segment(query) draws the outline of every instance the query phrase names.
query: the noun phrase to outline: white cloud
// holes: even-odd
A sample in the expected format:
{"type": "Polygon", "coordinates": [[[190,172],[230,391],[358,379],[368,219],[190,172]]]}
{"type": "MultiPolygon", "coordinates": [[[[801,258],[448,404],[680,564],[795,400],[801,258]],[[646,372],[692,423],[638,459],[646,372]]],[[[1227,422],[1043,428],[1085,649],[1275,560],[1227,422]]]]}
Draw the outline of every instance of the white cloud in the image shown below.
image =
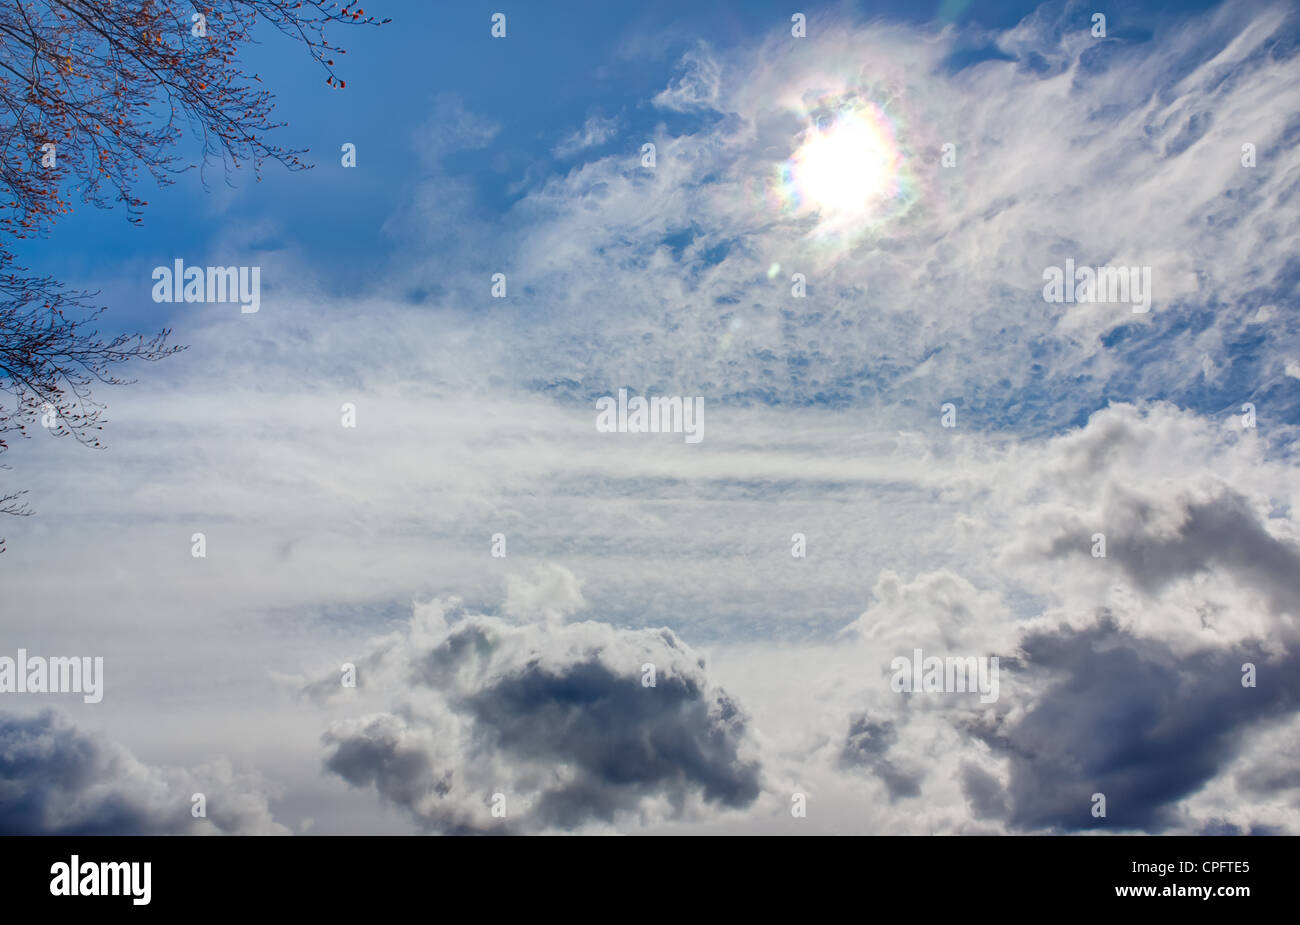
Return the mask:
{"type": "Polygon", "coordinates": [[[554,155],[559,158],[568,158],[586,149],[603,145],[613,137],[617,131],[620,123],[618,117],[606,118],[593,114],[587,118],[582,127],[562,141],[553,151],[554,155]]]}
{"type": "Polygon", "coordinates": [[[702,44],[683,55],[679,63],[679,74],[668,87],[655,96],[653,100],[654,105],[664,109],[684,111],[713,107],[722,94],[722,78],[721,67],[708,46],[702,44]]]}

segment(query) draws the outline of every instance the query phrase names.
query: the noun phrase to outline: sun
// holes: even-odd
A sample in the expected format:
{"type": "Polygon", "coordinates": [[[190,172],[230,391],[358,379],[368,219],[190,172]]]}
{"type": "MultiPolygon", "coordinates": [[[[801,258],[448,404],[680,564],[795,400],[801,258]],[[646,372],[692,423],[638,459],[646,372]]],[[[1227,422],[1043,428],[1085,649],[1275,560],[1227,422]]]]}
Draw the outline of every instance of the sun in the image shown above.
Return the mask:
{"type": "Polygon", "coordinates": [[[873,204],[882,198],[894,195],[897,189],[900,157],[889,123],[871,107],[841,111],[828,123],[810,126],[805,133],[803,142],[785,165],[786,172],[800,205],[813,208],[824,218],[850,218],[868,213],[873,204]]]}
{"type": "Polygon", "coordinates": [[[855,252],[863,243],[895,233],[899,221],[916,207],[925,188],[918,174],[913,142],[907,141],[905,114],[897,101],[886,108],[868,91],[849,87],[838,91],[802,94],[788,103],[789,110],[806,126],[790,138],[792,154],[772,165],[775,171],[757,185],[764,205],[783,220],[792,220],[791,229],[812,249],[805,254],[819,261],[834,262],[855,252]]]}

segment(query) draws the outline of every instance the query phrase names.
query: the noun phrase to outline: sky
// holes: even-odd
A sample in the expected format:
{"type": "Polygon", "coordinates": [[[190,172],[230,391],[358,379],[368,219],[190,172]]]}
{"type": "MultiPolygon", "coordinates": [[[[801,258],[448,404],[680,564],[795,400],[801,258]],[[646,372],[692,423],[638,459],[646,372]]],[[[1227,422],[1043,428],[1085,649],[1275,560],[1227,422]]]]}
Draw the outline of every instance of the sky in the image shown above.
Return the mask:
{"type": "Polygon", "coordinates": [[[149,193],[145,223],[84,206],[17,252],[24,264],[103,294],[106,331],[171,329],[184,353],[127,370],[136,383],[96,393],[109,407],[102,451],[38,431],[7,453],[3,484],[25,487],[36,515],[0,524],[0,655],[102,656],[105,695],[0,693],[0,832],[250,834],[1300,834],[1300,475],[1296,462],[1300,399],[1300,62],[1300,10],[1292,3],[891,3],[547,4],[547,8],[375,1],[388,26],[342,31],[344,91],[331,90],[300,48],[271,34],[246,59],[276,96],[280,143],[309,149],[310,171],[193,171],[149,193]],[[260,266],[260,305],[155,302],[153,268],[260,266]],[[702,435],[602,431],[598,403],[620,395],[700,400],[702,435]],[[898,689],[915,652],[996,666],[996,691],[898,689]],[[1147,299],[1050,301],[1051,268],[1131,268],[1147,299]]]}

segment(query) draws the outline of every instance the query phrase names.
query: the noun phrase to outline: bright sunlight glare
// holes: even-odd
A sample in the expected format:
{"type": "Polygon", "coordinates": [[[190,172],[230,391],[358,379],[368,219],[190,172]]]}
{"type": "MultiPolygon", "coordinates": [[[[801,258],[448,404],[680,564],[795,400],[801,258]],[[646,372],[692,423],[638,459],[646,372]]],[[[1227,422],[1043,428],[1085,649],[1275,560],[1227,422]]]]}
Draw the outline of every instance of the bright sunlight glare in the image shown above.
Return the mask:
{"type": "Polygon", "coordinates": [[[874,199],[891,191],[895,184],[898,166],[898,152],[885,127],[861,112],[841,113],[832,125],[824,130],[816,128],[810,129],[807,140],[792,157],[790,167],[793,181],[799,192],[800,198],[823,213],[859,213],[867,210],[874,199]]]}

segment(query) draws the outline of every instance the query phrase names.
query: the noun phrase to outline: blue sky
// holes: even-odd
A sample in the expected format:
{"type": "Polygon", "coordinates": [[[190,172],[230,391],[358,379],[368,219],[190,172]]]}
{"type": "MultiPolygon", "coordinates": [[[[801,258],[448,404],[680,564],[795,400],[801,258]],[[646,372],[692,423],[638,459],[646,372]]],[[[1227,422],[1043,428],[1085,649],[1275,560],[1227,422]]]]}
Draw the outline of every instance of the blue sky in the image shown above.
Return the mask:
{"type": "Polygon", "coordinates": [[[491,6],[393,3],[387,27],[343,31],[345,91],[335,92],[290,44],[273,36],[248,59],[278,96],[282,144],[311,148],[311,172],[187,176],[155,193],[140,229],[116,212],[80,211],[21,254],[35,267],[105,293],[113,329],[172,328],[189,349],[108,393],[108,448],[96,454],[40,433],[9,455],[39,515],[6,526],[5,626],[31,650],[105,655],[109,696],[93,707],[50,696],[0,724],[0,739],[31,748],[24,786],[40,789],[39,743],[86,744],[110,793],[140,810],[135,830],[295,832],[634,831],[930,833],[1300,831],[1295,617],[1300,616],[1300,483],[1293,456],[1300,397],[1300,331],[1296,322],[1300,108],[1294,7],[1269,3],[1122,4],[1096,37],[1085,4],[832,4],[806,7],[808,37],[790,35],[790,5],[668,3],[507,9],[507,38],[489,36],[491,6]],[[997,703],[891,691],[890,660],[915,650],[1004,660],[997,703]],[[152,303],[150,270],[180,258],[191,264],[262,266],[262,309],[152,303]],[[593,401],[618,393],[702,398],[705,438],[597,431],[593,401]],[[1150,270],[1151,306],[1044,300],[1044,272],[1066,263],[1150,270]],[[158,807],[200,785],[237,810],[206,824],[158,807]],[[841,170],[843,142],[863,139],[886,171],[841,170]],[[498,788],[520,809],[504,824],[482,812],[498,788]],[[660,666],[662,699],[641,700],[644,663],[660,666]],[[1242,694],[1242,663],[1259,665],[1261,685],[1242,694]],[[340,688],[341,663],[358,665],[363,684],[340,688]],[[1089,814],[1096,791],[1110,794],[1110,817],[1089,814]],[[795,793],[810,794],[814,813],[790,816],[795,793]],[[357,144],[357,168],[339,165],[342,143],[357,144]],[[507,274],[508,297],[490,295],[494,272],[507,274]],[[33,718],[47,704],[67,720],[33,718]]]}

